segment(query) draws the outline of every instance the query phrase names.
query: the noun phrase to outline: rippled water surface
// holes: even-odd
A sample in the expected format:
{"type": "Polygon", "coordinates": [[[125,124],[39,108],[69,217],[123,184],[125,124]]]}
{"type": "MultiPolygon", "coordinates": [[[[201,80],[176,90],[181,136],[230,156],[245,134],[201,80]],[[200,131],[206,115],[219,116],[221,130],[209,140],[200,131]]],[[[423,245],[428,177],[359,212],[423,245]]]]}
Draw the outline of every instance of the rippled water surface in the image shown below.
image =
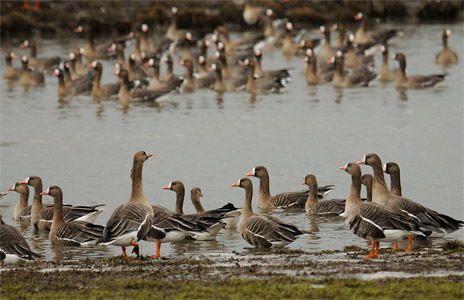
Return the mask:
{"type": "MultiPolygon", "coordinates": [[[[149,201],[174,209],[175,193],[160,189],[172,180],[183,180],[187,190],[184,211],[191,214],[194,210],[188,198],[191,187],[200,186],[205,197],[201,198],[206,209],[216,208],[228,202],[243,207],[244,191],[230,185],[258,165],[265,165],[270,173],[271,193],[300,190],[305,175],[312,173],[317,176],[319,184],[335,184],[336,188],[328,198],[344,198],[350,190],[350,176],[337,168],[351,161],[358,161],[368,152],[377,152],[384,162],[393,161],[400,165],[404,195],[429,207],[456,218],[463,219],[463,75],[462,61],[446,70],[449,74],[444,82],[431,89],[413,90],[400,94],[392,84],[382,85],[376,81],[373,87],[349,89],[338,92],[330,85],[311,87],[306,85],[300,56],[287,61],[283,60],[280,50],[264,53],[263,70],[291,67],[293,79],[282,94],[252,96],[244,92],[218,94],[214,91],[204,90],[173,95],[157,108],[134,104],[126,114],[122,112],[117,102],[109,101],[95,103],[90,96],[81,96],[59,102],[57,95],[57,79],[46,75],[46,87],[25,91],[19,86],[9,87],[2,76],[0,87],[1,97],[1,192],[30,175],[39,175],[45,187],[58,184],[63,190],[65,203],[80,205],[104,203],[106,207],[95,223],[105,224],[114,209],[129,199],[131,182],[129,178],[133,154],[140,149],[155,154],[144,165],[144,191],[149,201]]],[[[441,49],[441,31],[447,26],[454,32],[449,44],[461,57],[463,52],[463,24],[445,25],[413,25],[387,24],[388,27],[402,27],[405,37],[392,43],[389,53],[402,52],[407,56],[408,74],[430,74],[443,72],[442,67],[434,63],[435,54],[441,49]]],[[[367,244],[348,230],[341,219],[309,218],[302,213],[275,210],[274,215],[313,232],[287,247],[309,251],[342,249],[346,245],[359,245],[367,248],[367,244]]],[[[18,225],[33,249],[45,255],[46,259],[71,260],[86,257],[105,257],[122,253],[118,247],[106,246],[73,248],[51,247],[46,235],[38,235],[18,225]]],[[[234,229],[218,236],[217,241],[171,244],[162,244],[162,255],[199,254],[241,252],[250,247],[234,229]]],[[[42,40],[39,57],[55,55],[65,56],[77,45],[84,45],[81,39],[42,40]]],[[[1,213],[9,224],[15,224],[11,217],[19,194],[10,192],[0,200],[1,213]]],[[[416,242],[416,247],[429,247],[454,238],[464,239],[462,230],[440,239],[416,242]]],[[[20,40],[2,43],[1,58],[10,48],[20,55],[29,53],[18,47],[20,40]]],[[[103,83],[115,82],[111,72],[113,62],[104,61],[103,83]]],[[[156,245],[142,242],[142,254],[153,254],[156,245]]],[[[376,70],[380,67],[380,54],[376,58],[376,70]]],[[[44,195],[44,203],[51,203],[53,199],[44,195]]],[[[175,73],[183,74],[184,70],[176,66],[175,73]]],[[[362,166],[363,172],[371,172],[371,167],[362,166]]],[[[3,73],[6,65],[3,59],[0,64],[3,73]]],[[[258,180],[253,178],[256,196],[258,180]]],[[[397,61],[389,64],[396,67],[397,61]]]]}

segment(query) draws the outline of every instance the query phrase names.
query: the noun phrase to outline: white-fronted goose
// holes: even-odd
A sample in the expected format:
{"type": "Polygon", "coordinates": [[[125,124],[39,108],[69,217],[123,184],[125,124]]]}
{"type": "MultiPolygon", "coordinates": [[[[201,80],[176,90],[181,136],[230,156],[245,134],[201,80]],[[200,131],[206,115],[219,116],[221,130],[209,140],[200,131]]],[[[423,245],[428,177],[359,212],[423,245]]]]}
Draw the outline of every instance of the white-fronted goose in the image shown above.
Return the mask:
{"type": "Polygon", "coordinates": [[[123,69],[118,72],[120,87],[118,95],[119,102],[123,109],[127,109],[130,103],[136,102],[151,103],[156,103],[157,99],[162,96],[169,93],[174,89],[175,89],[180,85],[169,85],[165,88],[161,88],[153,91],[141,89],[136,89],[131,92],[129,88],[128,70],[123,69]]]}
{"type": "Polygon", "coordinates": [[[397,74],[395,79],[395,83],[396,87],[401,88],[413,88],[417,89],[431,87],[444,80],[446,75],[445,74],[425,75],[406,76],[406,59],[403,53],[397,53],[393,58],[399,62],[399,69],[397,70],[397,74]]]}
{"type": "Polygon", "coordinates": [[[265,37],[267,38],[272,37],[274,38],[275,33],[273,25],[273,21],[274,13],[272,9],[268,8],[267,8],[265,12],[264,21],[264,28],[263,32],[265,37]]]}
{"type": "Polygon", "coordinates": [[[142,80],[146,78],[147,76],[145,72],[142,67],[138,65],[136,61],[136,56],[133,52],[129,55],[128,62],[129,60],[127,71],[128,69],[129,76],[129,80],[131,81],[138,80],[142,80]]]}
{"type": "Polygon", "coordinates": [[[173,66],[174,62],[172,57],[169,53],[162,62],[166,63],[167,67],[166,73],[164,79],[165,80],[167,81],[168,80],[173,76],[173,66]]]}
{"type": "Polygon", "coordinates": [[[405,197],[393,195],[388,189],[384,176],[381,160],[377,154],[371,153],[365,155],[359,163],[368,165],[372,167],[374,171],[374,178],[372,192],[373,202],[377,203],[414,217],[421,222],[423,227],[432,231],[431,237],[441,237],[464,227],[464,222],[453,218],[443,214],[441,214],[405,197]]]}
{"type": "Polygon", "coordinates": [[[41,256],[31,250],[26,240],[16,228],[12,226],[5,223],[4,222],[0,214],[0,260],[7,264],[11,263],[15,263],[23,261],[31,261],[36,258],[40,258],[41,256]]]}
{"type": "Polygon", "coordinates": [[[142,24],[136,31],[136,38],[138,38],[139,42],[139,47],[140,51],[144,51],[146,52],[150,50],[151,50],[150,44],[148,41],[148,32],[149,28],[147,24],[142,24]]]}
{"type": "Polygon", "coordinates": [[[65,85],[70,91],[72,95],[89,94],[92,90],[94,78],[96,77],[96,73],[93,68],[89,70],[86,75],[83,75],[73,79],[70,73],[70,65],[67,61],[63,65],[64,81],[65,85]]]}
{"type": "Polygon", "coordinates": [[[177,28],[177,16],[178,10],[176,7],[172,7],[171,9],[171,13],[170,24],[166,32],[165,36],[170,39],[173,40],[177,40],[179,36],[181,33],[177,28]]]}
{"type": "Polygon", "coordinates": [[[327,83],[331,81],[333,77],[334,71],[328,71],[321,73],[318,71],[317,60],[313,53],[312,49],[307,49],[306,54],[303,60],[306,64],[305,73],[306,81],[308,85],[316,85],[323,84],[327,83]]]}
{"type": "MultiPolygon", "coordinates": [[[[31,225],[36,230],[50,230],[53,218],[53,207],[44,206],[42,202],[42,195],[41,195],[43,187],[41,178],[38,176],[30,176],[24,180],[19,182],[21,184],[26,184],[34,188],[34,198],[31,210],[31,225]]],[[[84,221],[93,223],[99,214],[103,213],[103,209],[99,209],[97,208],[103,204],[88,206],[73,206],[67,205],[63,207],[63,214],[65,222],[72,221],[84,221]]]]}
{"type": "Polygon", "coordinates": [[[365,202],[361,201],[361,170],[359,166],[356,162],[351,162],[339,168],[351,174],[352,182],[350,192],[346,200],[345,212],[346,222],[351,230],[357,235],[371,242],[372,248],[370,255],[365,258],[378,257],[379,241],[393,241],[400,240],[412,234],[416,235],[427,236],[420,229],[420,223],[413,218],[404,214],[397,213],[379,204],[372,202],[365,202]]]}
{"type": "Polygon", "coordinates": [[[458,57],[456,53],[448,47],[448,37],[452,36],[452,34],[450,30],[449,29],[445,29],[442,33],[443,48],[436,56],[436,63],[438,63],[442,64],[446,66],[450,64],[454,64],[458,62],[458,57]]]}
{"type": "Polygon", "coordinates": [[[249,71],[245,91],[252,94],[260,94],[279,93],[284,87],[284,80],[275,79],[265,80],[266,79],[261,80],[257,80],[257,79],[254,73],[255,71],[255,61],[247,59],[242,63],[249,66],[249,71]]]}
{"type": "Polygon", "coordinates": [[[41,195],[51,195],[54,199],[54,209],[52,225],[49,234],[49,240],[54,245],[77,246],[95,244],[96,240],[102,237],[104,227],[100,225],[96,225],[92,223],[81,221],[73,221],[65,222],[63,215],[63,194],[61,188],[57,186],[50,186],[46,191],[41,193],[41,195]]]}
{"type": "Polygon", "coordinates": [[[319,54],[319,58],[322,60],[326,61],[330,59],[332,57],[336,55],[336,50],[332,48],[331,43],[331,39],[330,34],[331,36],[331,30],[329,27],[325,26],[320,26],[318,33],[323,34],[324,34],[325,41],[323,45],[319,54]]]}
{"type": "Polygon", "coordinates": [[[74,31],[78,33],[84,32],[86,41],[85,43],[84,50],[84,55],[88,61],[88,62],[92,61],[96,59],[104,59],[109,57],[110,56],[107,50],[108,49],[108,45],[100,45],[97,47],[95,46],[93,38],[93,30],[90,25],[84,24],[86,25],[79,25],[74,31]]]}
{"type": "Polygon", "coordinates": [[[389,162],[384,164],[383,168],[383,172],[389,174],[390,176],[390,193],[397,196],[402,196],[401,184],[400,177],[400,169],[398,165],[394,162],[389,162]]]}
{"type": "Polygon", "coordinates": [[[345,210],[345,199],[335,199],[319,201],[318,198],[318,186],[316,177],[312,174],[308,174],[305,178],[304,184],[308,185],[309,189],[309,194],[305,206],[305,210],[307,215],[327,216],[340,216],[345,210]]]}
{"type": "Polygon", "coordinates": [[[335,48],[340,48],[344,46],[345,45],[346,27],[341,23],[336,23],[332,28],[332,30],[336,30],[338,31],[338,35],[336,40],[335,43],[335,48]]]}
{"type": "Polygon", "coordinates": [[[253,246],[260,248],[283,247],[294,241],[299,237],[307,234],[294,225],[281,220],[266,214],[254,214],[252,207],[253,188],[251,180],[248,178],[243,178],[232,184],[232,187],[240,187],[245,189],[245,203],[243,211],[243,215],[239,225],[239,231],[241,234],[243,239],[253,246]]]}
{"type": "Polygon", "coordinates": [[[242,89],[243,89],[243,80],[230,78],[223,79],[222,70],[222,65],[221,63],[215,64],[214,62],[211,66],[211,71],[214,72],[215,76],[215,80],[214,82],[213,89],[218,92],[222,92],[235,91],[242,89]]]}
{"type": "Polygon", "coordinates": [[[64,75],[64,71],[61,69],[55,69],[53,75],[54,77],[55,75],[58,79],[58,95],[60,98],[71,94],[71,92],[65,84],[64,75]]]}
{"type": "Polygon", "coordinates": [[[353,48],[354,39],[354,35],[350,34],[347,41],[346,48],[346,52],[344,62],[345,67],[350,68],[355,68],[365,66],[373,66],[374,64],[374,56],[371,55],[367,56],[363,54],[365,53],[360,52],[356,52],[353,48]]]}
{"type": "Polygon", "coordinates": [[[71,76],[73,80],[76,80],[78,77],[87,75],[88,74],[88,70],[84,68],[84,66],[82,62],[82,56],[85,52],[84,48],[78,47],[77,46],[74,52],[69,54],[69,59],[71,63],[71,76]]]}
{"type": "Polygon", "coordinates": [[[287,60],[291,58],[294,54],[295,55],[298,49],[298,45],[293,43],[292,36],[293,25],[291,22],[287,22],[286,25],[285,30],[285,34],[284,39],[282,43],[282,51],[284,56],[287,60]]]}
{"type": "Polygon", "coordinates": [[[163,189],[175,191],[176,195],[176,206],[175,213],[182,215],[187,220],[205,229],[204,233],[195,234],[192,236],[195,240],[199,240],[206,241],[215,240],[219,231],[225,227],[226,223],[222,221],[223,217],[214,216],[203,214],[193,214],[185,215],[183,211],[183,205],[185,194],[185,189],[184,184],[180,181],[171,181],[168,185],[164,186],[163,189]]]}
{"type": "MultiPolygon", "coordinates": [[[[270,192],[270,187],[269,174],[267,170],[264,166],[256,166],[253,170],[244,176],[251,176],[258,177],[260,181],[259,191],[258,193],[257,202],[258,208],[266,209],[283,208],[305,208],[305,205],[308,198],[308,190],[295,192],[289,192],[277,194],[272,196],[270,192]]],[[[325,186],[318,187],[318,198],[322,198],[333,189],[335,188],[334,185],[327,185],[325,186]]]]}
{"type": "Polygon", "coordinates": [[[204,209],[201,202],[200,197],[204,197],[199,187],[194,187],[191,191],[191,200],[196,210],[197,214],[203,214],[216,217],[221,217],[226,224],[225,228],[232,228],[236,227],[239,218],[242,212],[231,203],[228,203],[220,208],[215,209],[206,211],[204,209]]]}
{"type": "Polygon", "coordinates": [[[253,25],[257,23],[264,14],[265,8],[263,7],[258,7],[253,4],[251,0],[245,0],[243,12],[243,18],[245,22],[249,25],[253,25]]]}
{"type": "Polygon", "coordinates": [[[21,74],[19,80],[19,84],[25,87],[34,86],[40,86],[44,85],[45,81],[44,76],[42,72],[33,68],[29,68],[28,65],[29,60],[26,56],[22,56],[22,65],[21,74]]]}
{"type": "Polygon", "coordinates": [[[38,59],[37,56],[37,44],[35,40],[25,40],[21,45],[20,44],[21,48],[29,48],[30,50],[29,61],[29,66],[37,69],[41,71],[52,71],[59,66],[60,62],[61,62],[61,58],[57,56],[53,57],[46,58],[42,58],[38,59]]]}
{"type": "Polygon", "coordinates": [[[362,179],[362,183],[366,188],[366,201],[368,202],[372,202],[372,188],[373,176],[370,174],[363,174],[362,179]]]}
{"type": "Polygon", "coordinates": [[[125,260],[130,261],[126,253],[126,247],[130,246],[134,246],[134,251],[139,257],[139,246],[137,242],[146,236],[152,224],[153,214],[153,210],[151,206],[148,202],[143,192],[142,179],[143,164],[152,154],[143,151],[139,151],[134,155],[131,173],[131,182],[132,180],[131,195],[129,201],[116,208],[110,218],[107,222],[102,236],[95,244],[101,244],[121,246],[125,260]]]}
{"type": "Polygon", "coordinates": [[[402,36],[403,33],[397,29],[389,29],[372,32],[367,32],[367,24],[368,20],[367,15],[363,14],[362,12],[358,12],[354,17],[355,20],[362,20],[358,28],[355,33],[355,42],[359,44],[363,44],[376,43],[384,44],[388,42],[392,38],[396,36],[402,36]]]}
{"type": "MultiPolygon", "coordinates": [[[[106,50],[111,53],[116,53],[116,62],[121,65],[122,68],[127,68],[125,59],[124,50],[124,46],[120,43],[112,43],[110,47],[106,50]]],[[[140,55],[140,56],[142,60],[142,55],[140,55]]]]}
{"type": "Polygon", "coordinates": [[[376,78],[377,74],[367,67],[360,67],[352,70],[352,71],[349,75],[345,76],[344,69],[344,59],[343,55],[341,51],[337,51],[336,57],[332,57],[329,63],[334,63],[336,69],[332,81],[333,86],[337,88],[367,87],[372,80],[376,78]]]}
{"type": "Polygon", "coordinates": [[[381,70],[379,74],[379,80],[385,82],[390,81],[394,81],[396,77],[397,71],[398,70],[390,70],[388,64],[389,58],[389,54],[388,45],[385,44],[380,47],[380,51],[382,54],[382,63],[381,70]]]}
{"type": "Polygon", "coordinates": [[[184,66],[187,70],[183,84],[183,88],[186,90],[191,91],[198,88],[209,88],[213,87],[214,81],[214,79],[207,77],[199,78],[195,78],[193,72],[194,68],[194,64],[192,60],[190,59],[184,59],[177,64],[180,66],[184,66]]]}
{"type": "Polygon", "coordinates": [[[4,75],[4,78],[8,80],[14,80],[19,79],[21,71],[21,69],[15,69],[12,64],[12,60],[17,58],[14,52],[7,52],[5,56],[6,66],[6,71],[4,75]]]}
{"type": "Polygon", "coordinates": [[[273,70],[263,71],[261,66],[262,54],[261,50],[257,49],[254,50],[255,61],[256,61],[255,65],[254,74],[258,75],[259,80],[281,80],[290,81],[290,73],[288,69],[283,69],[273,70]]]}
{"type": "MultiPolygon", "coordinates": [[[[439,228],[447,234],[451,233],[461,228],[464,228],[464,222],[453,218],[449,216],[442,214],[423,206],[421,207],[428,215],[432,217],[435,223],[427,222],[433,224],[437,223],[441,226],[439,228]]],[[[400,170],[399,165],[393,162],[389,162],[384,164],[383,171],[390,175],[391,182],[391,186],[390,193],[397,196],[402,197],[401,181],[400,176],[400,170]]],[[[443,233],[432,232],[431,237],[440,237],[444,235],[443,233]]],[[[417,210],[418,215],[422,211],[417,210]]],[[[414,209],[413,214],[417,213],[414,209]]]]}
{"type": "Polygon", "coordinates": [[[162,90],[167,88],[173,90],[180,88],[185,78],[178,76],[172,76],[167,80],[160,80],[159,75],[160,71],[159,60],[158,58],[150,58],[145,65],[153,67],[153,74],[150,81],[149,85],[146,90],[153,91],[162,90]]]}
{"type": "Polygon", "coordinates": [[[91,96],[95,98],[102,99],[108,99],[112,97],[115,97],[118,93],[120,88],[120,84],[118,83],[113,83],[102,86],[100,84],[102,74],[102,70],[103,68],[101,63],[96,61],[93,61],[92,63],[87,66],[90,68],[92,68],[96,70],[96,74],[91,92],[91,96]]]}
{"type": "Polygon", "coordinates": [[[31,218],[31,205],[28,205],[29,191],[28,185],[17,182],[10,188],[8,188],[8,191],[14,191],[20,194],[20,197],[17,204],[16,204],[13,217],[15,221],[28,222],[30,222],[31,218]]]}

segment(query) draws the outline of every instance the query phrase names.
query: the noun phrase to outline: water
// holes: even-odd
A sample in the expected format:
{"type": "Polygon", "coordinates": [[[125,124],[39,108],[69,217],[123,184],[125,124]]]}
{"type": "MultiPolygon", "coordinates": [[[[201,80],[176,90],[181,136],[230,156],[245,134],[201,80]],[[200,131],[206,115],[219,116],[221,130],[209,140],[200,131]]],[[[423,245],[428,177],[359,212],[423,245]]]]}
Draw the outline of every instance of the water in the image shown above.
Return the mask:
{"type": "MultiPolygon", "coordinates": [[[[141,149],[154,154],[144,165],[144,191],[149,201],[174,209],[175,193],[160,189],[172,180],[183,180],[187,190],[184,211],[191,214],[194,210],[188,198],[191,187],[200,186],[205,197],[201,198],[206,209],[216,208],[230,202],[241,208],[244,200],[244,190],[230,186],[258,165],[265,165],[270,172],[271,193],[301,190],[305,175],[312,173],[317,176],[319,184],[335,184],[336,188],[328,198],[343,198],[349,193],[350,176],[337,168],[351,161],[359,161],[366,153],[377,152],[384,162],[395,161],[401,168],[403,195],[457,219],[463,219],[463,73],[462,62],[446,70],[450,74],[445,81],[432,89],[408,91],[404,94],[398,93],[392,83],[384,86],[377,81],[373,87],[350,89],[338,92],[330,85],[311,87],[306,85],[300,56],[286,62],[279,51],[263,54],[263,70],[287,67],[293,68],[293,80],[282,94],[252,96],[244,92],[218,94],[214,91],[204,90],[173,95],[159,107],[133,105],[126,114],[122,112],[117,101],[94,102],[90,96],[75,97],[66,101],[58,101],[56,77],[46,76],[46,86],[25,92],[20,86],[8,87],[4,79],[0,81],[1,103],[1,192],[30,175],[41,176],[45,189],[50,185],[59,185],[64,193],[64,202],[79,205],[105,203],[106,207],[95,223],[104,225],[114,209],[130,198],[130,171],[134,153],[141,149]]],[[[445,70],[433,62],[435,55],[441,48],[441,31],[446,27],[454,31],[449,45],[460,55],[463,51],[463,25],[459,24],[417,25],[386,24],[403,28],[405,36],[391,45],[389,53],[404,52],[407,58],[409,75],[441,73],[445,70]]],[[[304,213],[294,213],[276,210],[274,215],[313,233],[290,244],[287,248],[311,251],[343,249],[346,244],[368,247],[367,243],[350,232],[341,219],[307,218],[304,213]]],[[[250,247],[234,229],[218,236],[217,241],[173,244],[163,244],[161,254],[165,256],[192,255],[249,251],[250,247]]],[[[46,235],[33,234],[29,228],[20,228],[32,247],[48,259],[69,261],[87,257],[105,257],[122,254],[118,247],[106,246],[73,248],[51,247],[46,235]]],[[[66,55],[84,40],[69,38],[42,41],[38,56],[66,55]]],[[[19,194],[10,192],[0,200],[1,213],[9,224],[15,224],[11,217],[19,194]]],[[[416,247],[434,247],[450,239],[464,240],[464,231],[460,230],[441,239],[414,243],[416,247]]],[[[12,48],[19,55],[30,53],[18,47],[20,40],[2,43],[1,55],[12,48]]],[[[103,61],[103,84],[116,81],[111,74],[113,62],[103,61]]],[[[155,244],[141,242],[142,254],[154,254],[155,244]]],[[[175,65],[174,73],[183,74],[184,70],[175,65]]],[[[376,58],[376,69],[380,68],[380,53],[376,58]]],[[[252,177],[256,196],[258,181],[252,177]]],[[[370,167],[362,166],[363,172],[372,172],[370,167]]],[[[51,203],[52,199],[44,195],[44,203],[51,203]]],[[[5,63],[3,58],[0,65],[4,71],[5,63]]],[[[389,66],[398,66],[393,60],[389,66]]],[[[399,247],[407,247],[403,241],[399,247]]]]}

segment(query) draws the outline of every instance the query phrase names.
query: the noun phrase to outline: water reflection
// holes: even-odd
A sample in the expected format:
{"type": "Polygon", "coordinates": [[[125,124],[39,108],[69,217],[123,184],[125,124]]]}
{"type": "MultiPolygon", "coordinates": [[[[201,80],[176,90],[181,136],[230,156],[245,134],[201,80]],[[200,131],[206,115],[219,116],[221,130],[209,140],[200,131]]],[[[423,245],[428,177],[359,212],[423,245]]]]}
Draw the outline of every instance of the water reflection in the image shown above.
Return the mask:
{"type": "Polygon", "coordinates": [[[341,103],[341,102],[343,95],[343,90],[345,89],[341,88],[334,88],[335,92],[335,103],[341,103]]]}
{"type": "Polygon", "coordinates": [[[68,246],[60,246],[62,245],[56,246],[55,245],[50,247],[52,252],[54,255],[52,259],[57,262],[64,261],[76,261],[83,258],[103,258],[108,257],[112,255],[111,251],[109,250],[107,246],[99,245],[97,246],[93,245],[76,247],[68,246]]]}
{"type": "Polygon", "coordinates": [[[408,100],[407,89],[408,88],[395,87],[397,91],[399,96],[399,100],[403,101],[407,101],[408,100]]]}

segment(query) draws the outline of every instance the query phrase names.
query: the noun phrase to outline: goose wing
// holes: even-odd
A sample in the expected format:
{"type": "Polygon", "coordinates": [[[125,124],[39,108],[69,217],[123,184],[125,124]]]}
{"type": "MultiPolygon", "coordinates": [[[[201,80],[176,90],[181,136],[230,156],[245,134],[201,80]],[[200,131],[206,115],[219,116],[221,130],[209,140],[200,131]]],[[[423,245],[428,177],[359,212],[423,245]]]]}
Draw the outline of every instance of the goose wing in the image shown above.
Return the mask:
{"type": "Polygon", "coordinates": [[[345,211],[345,204],[346,200],[344,199],[333,199],[329,200],[320,201],[312,208],[311,213],[311,214],[317,215],[332,216],[337,216],[341,214],[345,211]]]}
{"type": "Polygon", "coordinates": [[[0,252],[7,254],[13,254],[23,259],[28,260],[32,260],[41,256],[31,250],[27,242],[18,230],[12,226],[5,224],[0,224],[0,252]]]}
{"type": "Polygon", "coordinates": [[[103,226],[81,221],[72,221],[62,224],[55,232],[55,236],[61,243],[65,243],[72,246],[79,246],[84,243],[88,243],[97,240],[101,238],[103,234],[104,228],[103,226]]]}
{"type": "Polygon", "coordinates": [[[139,240],[145,236],[150,228],[152,221],[150,214],[144,205],[133,203],[127,203],[118,207],[107,222],[101,238],[97,242],[96,244],[113,241],[118,237],[128,233],[136,231],[139,240]]]}

